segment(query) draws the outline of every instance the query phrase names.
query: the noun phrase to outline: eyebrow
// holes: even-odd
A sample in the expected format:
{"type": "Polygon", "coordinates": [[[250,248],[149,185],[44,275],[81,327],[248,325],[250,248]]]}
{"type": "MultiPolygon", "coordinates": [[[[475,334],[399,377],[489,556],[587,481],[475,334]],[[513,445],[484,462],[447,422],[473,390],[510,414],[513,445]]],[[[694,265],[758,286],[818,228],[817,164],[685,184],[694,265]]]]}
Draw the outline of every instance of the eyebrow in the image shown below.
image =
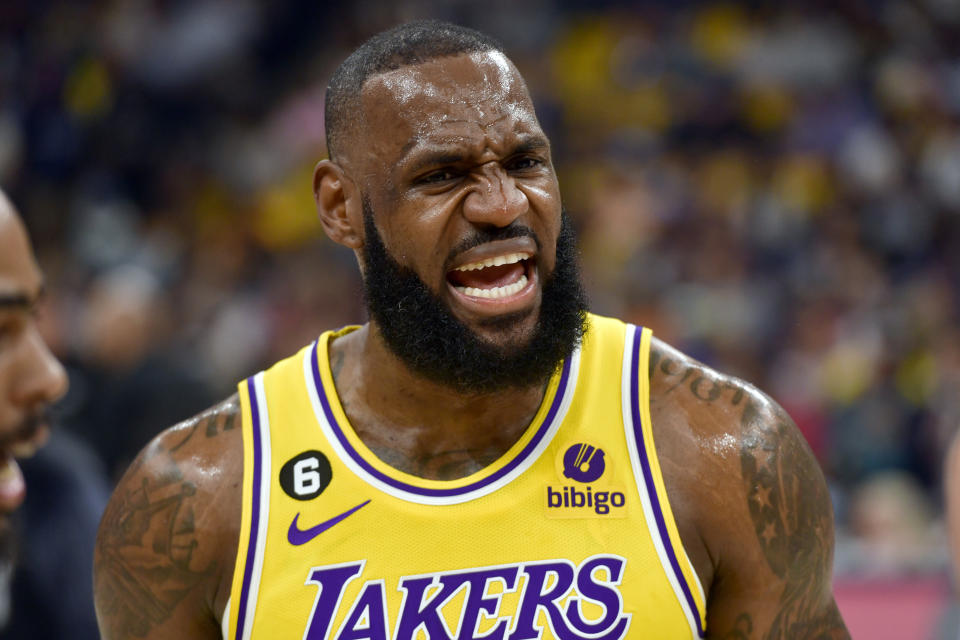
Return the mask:
{"type": "Polygon", "coordinates": [[[543,136],[537,135],[525,139],[514,148],[511,155],[517,155],[534,151],[541,151],[549,149],[550,146],[547,138],[543,136]]]}
{"type": "MultiPolygon", "coordinates": [[[[460,151],[441,150],[435,151],[427,151],[415,159],[407,170],[414,175],[429,167],[455,164],[464,160],[466,155],[460,151]]],[[[507,157],[549,149],[549,143],[546,137],[539,135],[534,135],[523,139],[511,149],[507,157]]]]}
{"type": "Polygon", "coordinates": [[[462,161],[465,157],[463,153],[448,151],[438,151],[436,152],[427,152],[415,159],[408,169],[411,174],[416,174],[429,167],[448,165],[457,163],[462,161]]]}

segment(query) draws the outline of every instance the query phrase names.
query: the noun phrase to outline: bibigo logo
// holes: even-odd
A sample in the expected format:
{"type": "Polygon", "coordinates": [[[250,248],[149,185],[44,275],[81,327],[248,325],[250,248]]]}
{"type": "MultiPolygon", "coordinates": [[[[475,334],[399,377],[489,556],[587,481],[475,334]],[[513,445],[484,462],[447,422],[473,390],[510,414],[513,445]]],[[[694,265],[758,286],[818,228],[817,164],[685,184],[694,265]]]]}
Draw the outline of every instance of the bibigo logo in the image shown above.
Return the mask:
{"type": "Polygon", "coordinates": [[[562,476],[580,484],[557,487],[547,486],[547,514],[556,517],[573,517],[616,516],[618,510],[625,506],[625,493],[621,491],[605,490],[591,484],[600,480],[606,470],[607,465],[605,453],[601,448],[585,443],[576,443],[567,448],[562,457],[562,476]]]}

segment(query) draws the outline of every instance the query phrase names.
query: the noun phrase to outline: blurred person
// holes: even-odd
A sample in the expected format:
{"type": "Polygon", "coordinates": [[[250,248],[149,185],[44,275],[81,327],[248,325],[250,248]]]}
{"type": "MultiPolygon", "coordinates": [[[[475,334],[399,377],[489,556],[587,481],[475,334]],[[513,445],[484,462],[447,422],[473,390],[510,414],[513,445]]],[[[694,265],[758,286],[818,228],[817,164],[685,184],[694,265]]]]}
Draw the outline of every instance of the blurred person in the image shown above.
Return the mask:
{"type": "Polygon", "coordinates": [[[928,499],[921,486],[913,476],[901,471],[887,471],[875,474],[856,488],[850,499],[850,529],[855,541],[857,558],[852,558],[859,576],[892,576],[928,573],[934,573],[942,566],[944,545],[938,524],[928,499]]]}
{"type": "Polygon", "coordinates": [[[10,615],[9,581],[13,572],[18,547],[14,515],[26,496],[26,484],[17,459],[33,456],[49,437],[47,408],[66,392],[67,378],[64,369],[50,351],[39,333],[34,314],[43,291],[43,276],[35,260],[26,230],[18,214],[4,193],[0,190],[0,388],[2,392],[0,399],[0,628],[4,627],[10,615]]]}
{"type": "Polygon", "coordinates": [[[632,325],[588,313],[577,270],[575,240],[562,206],[550,149],[523,79],[500,45],[474,30],[431,21],[406,24],[372,37],[336,70],[327,91],[326,120],[329,158],[316,165],[313,194],[327,235],[357,253],[370,319],[366,325],[327,332],[296,355],[240,383],[238,393],[198,416],[170,428],[148,445],[121,480],[101,523],[94,563],[97,614],[104,638],[449,638],[453,637],[542,638],[849,638],[831,592],[833,517],[824,478],[801,434],[779,406],[749,384],[711,370],[632,325]]]}
{"type": "Polygon", "coordinates": [[[57,429],[52,433],[48,444],[33,457],[24,461],[21,466],[29,491],[18,513],[21,534],[16,567],[11,585],[12,616],[0,635],[5,640],[98,640],[99,636],[93,604],[92,567],[89,559],[93,552],[98,523],[109,498],[111,487],[102,461],[89,445],[66,429],[57,429]]]}
{"type": "Polygon", "coordinates": [[[196,370],[186,366],[167,338],[166,324],[171,315],[166,294],[156,276],[146,268],[125,263],[104,271],[91,282],[76,324],[80,338],[79,350],[65,361],[73,383],[65,401],[64,424],[97,448],[111,478],[116,481],[142,447],[166,426],[209,405],[216,397],[196,370]],[[125,426],[119,433],[116,429],[118,422],[125,426]]]}

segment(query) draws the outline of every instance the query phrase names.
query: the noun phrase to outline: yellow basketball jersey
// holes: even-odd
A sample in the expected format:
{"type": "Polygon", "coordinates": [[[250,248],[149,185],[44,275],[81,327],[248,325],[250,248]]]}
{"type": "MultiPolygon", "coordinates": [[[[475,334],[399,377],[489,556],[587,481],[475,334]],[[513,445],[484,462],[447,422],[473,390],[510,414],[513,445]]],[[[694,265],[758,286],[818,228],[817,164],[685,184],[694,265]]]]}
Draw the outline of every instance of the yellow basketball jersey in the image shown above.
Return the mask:
{"type": "Polygon", "coordinates": [[[331,331],[301,352],[240,384],[244,446],[243,507],[239,548],[229,604],[223,622],[225,638],[302,638],[306,640],[546,639],[557,640],[644,638],[661,639],[704,637],[706,598],[681,543],[664,487],[650,427],[648,375],[649,331],[591,314],[583,344],[551,379],[538,414],[517,443],[490,467],[455,481],[427,480],[398,471],[379,460],[355,435],[336,396],[328,356],[331,331]]]}

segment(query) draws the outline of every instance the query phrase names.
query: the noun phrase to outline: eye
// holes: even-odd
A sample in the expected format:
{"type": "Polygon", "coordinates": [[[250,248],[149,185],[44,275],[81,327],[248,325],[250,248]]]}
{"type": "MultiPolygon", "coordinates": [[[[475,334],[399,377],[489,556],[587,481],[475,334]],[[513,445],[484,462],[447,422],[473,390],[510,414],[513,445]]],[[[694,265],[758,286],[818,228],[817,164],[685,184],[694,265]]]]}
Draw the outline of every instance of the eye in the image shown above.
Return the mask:
{"type": "Polygon", "coordinates": [[[451,169],[440,169],[428,173],[416,180],[417,184],[429,185],[442,183],[456,179],[459,175],[451,169]]]}
{"type": "Polygon", "coordinates": [[[523,171],[540,167],[543,163],[539,158],[532,156],[522,156],[508,161],[506,168],[511,171],[523,171]]]}

